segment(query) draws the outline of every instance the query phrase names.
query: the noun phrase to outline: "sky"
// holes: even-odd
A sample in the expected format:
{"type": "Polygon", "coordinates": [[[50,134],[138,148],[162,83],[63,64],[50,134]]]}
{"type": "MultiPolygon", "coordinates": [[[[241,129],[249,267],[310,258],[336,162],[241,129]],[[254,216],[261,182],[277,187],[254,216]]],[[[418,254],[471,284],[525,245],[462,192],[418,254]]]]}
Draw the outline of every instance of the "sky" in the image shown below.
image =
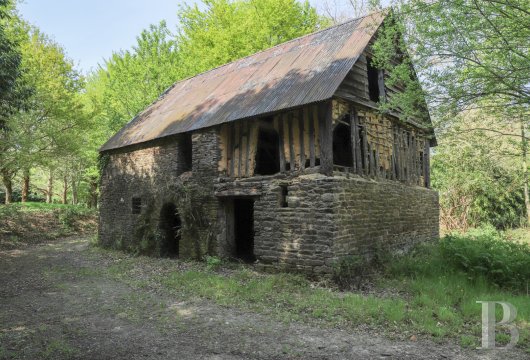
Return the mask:
{"type": "MultiPolygon", "coordinates": [[[[49,36],[64,47],[69,57],[77,64],[79,69],[86,73],[111,56],[113,51],[130,48],[135,44],[137,35],[151,24],[158,23],[165,19],[170,29],[176,29],[177,23],[176,15],[180,5],[193,4],[197,0],[48,0],[23,0],[18,8],[23,18],[39,28],[49,36]]],[[[312,4],[322,11],[324,2],[342,11],[345,7],[346,0],[309,0],[312,4]]]]}

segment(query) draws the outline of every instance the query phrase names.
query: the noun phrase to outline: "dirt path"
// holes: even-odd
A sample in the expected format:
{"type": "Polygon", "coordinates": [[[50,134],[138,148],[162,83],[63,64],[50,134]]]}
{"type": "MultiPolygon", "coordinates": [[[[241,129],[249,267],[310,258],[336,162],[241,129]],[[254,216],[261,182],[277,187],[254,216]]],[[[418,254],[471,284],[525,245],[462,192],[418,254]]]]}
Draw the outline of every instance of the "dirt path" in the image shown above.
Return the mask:
{"type": "Polygon", "coordinates": [[[337,329],[323,329],[302,324],[281,322],[266,316],[218,306],[206,301],[171,295],[160,289],[137,289],[99,272],[110,265],[103,255],[88,251],[88,240],[81,238],[70,238],[55,243],[36,246],[24,249],[0,252],[0,359],[498,359],[524,359],[527,355],[518,352],[508,353],[500,351],[484,353],[424,341],[412,342],[394,342],[374,334],[353,333],[337,329]]]}

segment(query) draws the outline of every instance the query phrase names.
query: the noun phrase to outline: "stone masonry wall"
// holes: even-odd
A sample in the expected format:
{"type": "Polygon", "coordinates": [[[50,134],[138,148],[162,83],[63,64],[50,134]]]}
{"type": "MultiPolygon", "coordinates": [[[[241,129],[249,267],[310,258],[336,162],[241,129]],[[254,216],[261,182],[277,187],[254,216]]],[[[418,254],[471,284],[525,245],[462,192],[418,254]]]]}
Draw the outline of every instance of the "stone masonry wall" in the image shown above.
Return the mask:
{"type": "MultiPolygon", "coordinates": [[[[173,203],[178,207],[182,202],[183,188],[203,189],[201,194],[206,193],[201,199],[191,199],[191,204],[203,204],[201,209],[210,220],[208,224],[214,227],[217,209],[217,199],[213,197],[213,189],[214,177],[217,177],[218,148],[218,137],[215,129],[204,129],[192,135],[192,172],[186,171],[184,149],[180,148],[179,136],[169,138],[147,144],[104,154],[108,159],[101,181],[99,240],[103,246],[117,248],[152,255],[160,255],[161,250],[157,233],[162,206],[167,203],[173,203]],[[132,197],[141,198],[141,214],[132,214],[132,197]]],[[[216,230],[207,230],[204,226],[198,230],[199,237],[183,231],[179,248],[182,257],[197,257],[209,247],[215,248],[215,243],[204,245],[200,243],[200,239],[205,239],[202,234],[216,230]]],[[[193,189],[191,197],[196,197],[200,194],[193,189]]],[[[181,219],[184,228],[190,228],[184,224],[185,219],[181,219]]],[[[179,213],[186,213],[181,209],[177,209],[179,213]]]]}
{"type": "Polygon", "coordinates": [[[120,248],[132,251],[152,252],[156,251],[151,244],[145,243],[148,239],[143,239],[142,227],[148,226],[151,222],[156,221],[157,213],[164,202],[173,200],[167,196],[169,184],[174,183],[177,177],[183,171],[179,157],[180,152],[177,139],[173,138],[145,147],[138,146],[124,151],[106,154],[108,162],[102,174],[101,182],[99,239],[103,246],[120,248]],[[141,214],[132,214],[132,197],[141,198],[141,214]]]}
{"type": "Polygon", "coordinates": [[[256,198],[254,205],[255,237],[254,243],[256,256],[262,266],[313,273],[329,272],[333,263],[343,256],[358,255],[369,257],[378,249],[385,248],[395,251],[402,251],[421,241],[428,241],[438,238],[438,197],[435,191],[420,187],[407,185],[387,180],[379,181],[369,180],[355,176],[348,177],[339,173],[331,177],[318,174],[304,175],[298,177],[268,181],[266,185],[262,184],[262,195],[256,198]],[[288,187],[287,207],[281,207],[281,185],[288,187]]]}
{"type": "Polygon", "coordinates": [[[255,230],[254,251],[256,256],[261,264],[287,270],[316,273],[325,271],[330,264],[328,260],[332,258],[332,240],[337,231],[334,219],[332,198],[333,188],[332,178],[316,174],[305,175],[288,180],[271,182],[263,188],[263,194],[254,202],[254,218],[255,230]],[[287,207],[281,207],[282,190],[281,185],[287,186],[288,192],[287,199],[287,207]]]}
{"type": "Polygon", "coordinates": [[[335,204],[334,208],[336,224],[338,229],[334,239],[333,252],[337,258],[348,255],[358,255],[370,257],[376,249],[384,248],[397,252],[407,249],[419,242],[433,240],[439,238],[439,205],[437,192],[423,187],[406,185],[395,181],[385,180],[374,181],[358,177],[347,178],[335,176],[334,198],[335,204]]]}

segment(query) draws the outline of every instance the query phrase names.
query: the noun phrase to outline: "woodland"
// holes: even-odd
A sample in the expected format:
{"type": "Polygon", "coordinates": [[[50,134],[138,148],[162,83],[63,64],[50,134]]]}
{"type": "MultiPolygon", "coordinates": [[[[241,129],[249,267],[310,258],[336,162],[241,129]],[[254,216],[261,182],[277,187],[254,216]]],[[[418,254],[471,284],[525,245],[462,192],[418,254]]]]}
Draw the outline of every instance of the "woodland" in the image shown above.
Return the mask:
{"type": "MultiPolygon", "coordinates": [[[[307,2],[291,0],[203,0],[201,5],[182,5],[177,14],[178,26],[172,29],[163,21],[151,25],[137,36],[136,44],[130,49],[118,49],[89,73],[79,70],[61,45],[25,20],[18,11],[16,1],[0,0],[0,176],[2,180],[1,203],[24,202],[62,203],[96,208],[98,201],[99,170],[98,147],[175,82],[280,43],[382,8],[379,1],[351,1],[348,10],[337,11],[331,0],[318,9],[307,2]]],[[[379,103],[381,113],[399,108],[406,117],[414,117],[419,99],[426,99],[439,145],[432,149],[432,185],[440,194],[442,228],[448,231],[490,225],[498,229],[526,227],[530,214],[530,202],[528,186],[528,133],[530,94],[530,3],[526,0],[394,0],[384,4],[393,16],[374,45],[376,65],[391,74],[389,82],[404,85],[406,92],[379,103]],[[390,61],[397,48],[405,61],[399,64],[390,61]],[[404,42],[396,42],[397,34],[403,34],[404,42]]]]}

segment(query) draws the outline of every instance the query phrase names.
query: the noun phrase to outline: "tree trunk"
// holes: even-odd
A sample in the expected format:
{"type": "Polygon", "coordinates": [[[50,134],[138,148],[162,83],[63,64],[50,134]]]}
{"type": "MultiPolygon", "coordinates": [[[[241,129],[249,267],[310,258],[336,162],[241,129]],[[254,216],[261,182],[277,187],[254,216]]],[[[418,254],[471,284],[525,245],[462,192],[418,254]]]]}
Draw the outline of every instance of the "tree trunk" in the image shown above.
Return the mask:
{"type": "Polygon", "coordinates": [[[63,185],[62,200],[62,204],[67,204],[67,200],[68,186],[68,179],[66,175],[64,175],[63,178],[63,185]]]}
{"type": "Polygon", "coordinates": [[[90,182],[90,192],[89,207],[92,208],[97,208],[98,198],[98,192],[97,194],[98,184],[97,179],[91,179],[90,182]]]}
{"type": "Polygon", "coordinates": [[[522,118],[520,124],[521,128],[522,146],[522,161],[523,171],[524,193],[525,205],[526,213],[526,217],[527,225],[530,225],[530,198],[529,193],[528,170],[527,160],[528,146],[528,142],[525,136],[525,124],[522,118]]]}
{"type": "Polygon", "coordinates": [[[25,169],[23,174],[22,191],[21,196],[21,200],[23,203],[27,202],[29,193],[30,183],[30,174],[29,169],[25,169]]]}
{"type": "Polygon", "coordinates": [[[4,186],[5,190],[5,204],[10,204],[12,201],[13,190],[12,187],[12,179],[10,175],[7,171],[2,171],[2,182],[4,186]]]}
{"type": "Polygon", "coordinates": [[[77,205],[78,203],[78,188],[76,179],[73,176],[72,178],[71,186],[72,192],[72,203],[73,205],[77,205]]]}
{"type": "Polygon", "coordinates": [[[53,197],[53,172],[51,169],[49,175],[48,179],[48,183],[46,197],[46,202],[48,203],[52,203],[53,197]]]}

